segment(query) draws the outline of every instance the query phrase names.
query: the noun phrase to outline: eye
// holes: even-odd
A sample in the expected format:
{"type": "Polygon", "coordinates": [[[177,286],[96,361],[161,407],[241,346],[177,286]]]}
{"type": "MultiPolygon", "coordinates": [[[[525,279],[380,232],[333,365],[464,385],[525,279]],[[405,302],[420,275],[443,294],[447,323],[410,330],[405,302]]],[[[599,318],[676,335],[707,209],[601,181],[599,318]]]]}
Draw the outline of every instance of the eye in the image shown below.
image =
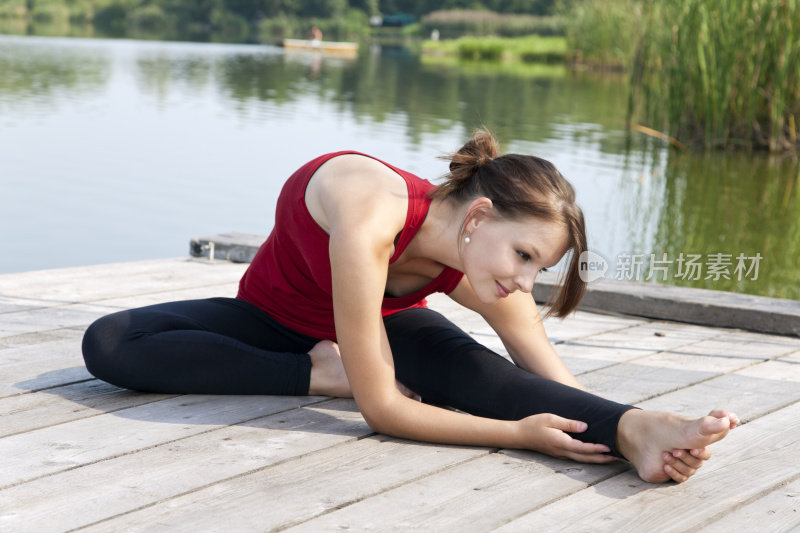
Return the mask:
{"type": "Polygon", "coordinates": [[[540,272],[548,272],[549,269],[545,267],[544,267],[540,269],[540,272]]]}
{"type": "Polygon", "coordinates": [[[531,260],[531,256],[527,253],[523,251],[519,250],[517,252],[523,261],[527,262],[531,260]]]}

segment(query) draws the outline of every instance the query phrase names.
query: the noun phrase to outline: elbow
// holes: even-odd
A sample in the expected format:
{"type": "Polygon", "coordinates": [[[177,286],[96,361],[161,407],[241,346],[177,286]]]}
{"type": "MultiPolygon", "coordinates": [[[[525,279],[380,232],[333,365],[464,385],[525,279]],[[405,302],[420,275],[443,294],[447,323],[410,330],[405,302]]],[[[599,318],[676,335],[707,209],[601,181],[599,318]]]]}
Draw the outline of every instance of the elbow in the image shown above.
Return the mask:
{"type": "Polygon", "coordinates": [[[367,424],[373,431],[383,434],[397,436],[394,421],[396,417],[394,415],[393,402],[385,400],[378,402],[370,402],[362,407],[359,403],[359,409],[367,424]]]}

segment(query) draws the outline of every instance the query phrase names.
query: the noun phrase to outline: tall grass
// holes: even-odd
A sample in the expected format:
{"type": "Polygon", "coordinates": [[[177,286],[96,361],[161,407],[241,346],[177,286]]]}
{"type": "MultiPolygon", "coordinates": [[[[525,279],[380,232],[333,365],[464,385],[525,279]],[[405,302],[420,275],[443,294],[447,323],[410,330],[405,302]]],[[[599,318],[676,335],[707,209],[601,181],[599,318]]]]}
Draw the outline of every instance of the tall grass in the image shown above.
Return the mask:
{"type": "Polygon", "coordinates": [[[796,150],[798,146],[800,109],[800,0],[728,0],[724,3],[713,0],[666,0],[647,4],[643,19],[646,35],[642,40],[633,63],[632,80],[632,111],[634,115],[687,144],[699,144],[709,148],[762,148],[774,151],[796,150]]]}
{"type": "Polygon", "coordinates": [[[632,94],[630,110],[632,119],[664,133],[686,145],[698,145],[708,148],[761,148],[773,151],[797,150],[800,128],[800,0],[662,0],[655,2],[643,0],[585,0],[573,3],[567,17],[567,36],[573,58],[580,62],[631,68],[632,94]]]}
{"type": "Polygon", "coordinates": [[[636,0],[586,0],[569,2],[562,0],[562,4],[571,6],[563,17],[566,27],[565,32],[569,45],[572,62],[591,65],[592,67],[620,69],[627,67],[633,60],[636,49],[644,33],[644,29],[641,24],[643,2],[636,0]]]}

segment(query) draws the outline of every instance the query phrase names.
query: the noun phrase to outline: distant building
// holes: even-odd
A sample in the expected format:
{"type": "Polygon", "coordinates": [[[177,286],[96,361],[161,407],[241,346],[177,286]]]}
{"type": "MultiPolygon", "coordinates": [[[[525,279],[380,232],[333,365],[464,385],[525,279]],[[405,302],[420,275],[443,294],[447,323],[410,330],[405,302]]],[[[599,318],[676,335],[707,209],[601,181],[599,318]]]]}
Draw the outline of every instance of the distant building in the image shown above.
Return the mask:
{"type": "Polygon", "coordinates": [[[370,25],[374,27],[402,27],[415,23],[417,18],[413,15],[405,13],[396,13],[394,14],[379,16],[374,16],[370,18],[370,25]]]}

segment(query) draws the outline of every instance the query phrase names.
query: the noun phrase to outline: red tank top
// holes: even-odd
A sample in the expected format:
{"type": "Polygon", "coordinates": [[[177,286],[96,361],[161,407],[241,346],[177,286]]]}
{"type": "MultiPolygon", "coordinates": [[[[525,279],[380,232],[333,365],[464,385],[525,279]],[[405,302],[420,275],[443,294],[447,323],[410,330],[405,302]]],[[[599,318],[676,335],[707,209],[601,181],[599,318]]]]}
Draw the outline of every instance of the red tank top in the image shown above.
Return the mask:
{"type": "MultiPolygon", "coordinates": [[[[276,219],[272,232],[259,249],[251,265],[240,280],[238,297],[261,308],[282,324],[296,331],[318,339],[336,340],[333,311],[331,269],[329,254],[329,236],[314,220],[308,211],[304,197],[307,184],[314,173],[323,163],[334,157],[344,154],[367,155],[352,151],[342,151],[321,156],[304,165],[293,174],[284,185],[277,202],[276,219]]],[[[406,220],[389,263],[395,262],[405,249],[425,220],[431,201],[427,194],[435,187],[431,183],[368,155],[385,165],[405,179],[408,190],[408,210],[406,220]]],[[[449,293],[457,286],[463,275],[460,271],[446,267],[441,274],[420,290],[402,297],[384,297],[381,311],[384,317],[401,310],[413,307],[426,307],[425,296],[435,292],[449,293]]]]}

